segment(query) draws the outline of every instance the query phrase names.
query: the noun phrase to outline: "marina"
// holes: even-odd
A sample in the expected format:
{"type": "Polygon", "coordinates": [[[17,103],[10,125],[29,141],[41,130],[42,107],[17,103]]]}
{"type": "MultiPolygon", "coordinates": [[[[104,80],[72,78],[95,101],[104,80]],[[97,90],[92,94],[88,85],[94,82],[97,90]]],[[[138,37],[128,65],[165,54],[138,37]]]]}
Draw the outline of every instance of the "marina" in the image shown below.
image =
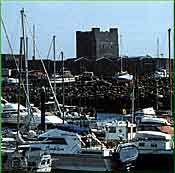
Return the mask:
{"type": "Polygon", "coordinates": [[[5,44],[9,45],[10,53],[1,54],[2,60],[2,73],[3,77],[2,81],[1,110],[1,145],[2,167],[3,172],[96,172],[116,172],[145,173],[150,172],[169,173],[173,172],[174,166],[173,154],[174,150],[174,137],[173,100],[174,96],[173,85],[173,77],[174,73],[172,69],[174,61],[171,57],[171,28],[167,29],[168,49],[168,58],[160,58],[159,47],[159,40],[157,40],[157,57],[154,58],[149,55],[138,57],[122,56],[122,37],[119,33],[119,28],[109,28],[109,31],[101,31],[100,28],[92,27],[90,31],[76,31],[76,48],[77,54],[75,58],[69,58],[65,57],[66,51],[59,51],[59,61],[56,57],[58,56],[56,41],[56,34],[52,37],[47,59],[41,58],[39,54],[35,55],[38,50],[35,34],[35,25],[32,26],[32,32],[29,32],[31,26],[29,25],[28,20],[29,11],[21,7],[20,14],[20,34],[18,39],[20,43],[18,54],[13,54],[13,49],[12,42],[7,31],[5,20],[1,20],[6,40],[5,44]],[[30,43],[32,46],[32,56],[29,55],[30,49],[30,43]],[[53,58],[49,59],[51,51],[53,58]]]}

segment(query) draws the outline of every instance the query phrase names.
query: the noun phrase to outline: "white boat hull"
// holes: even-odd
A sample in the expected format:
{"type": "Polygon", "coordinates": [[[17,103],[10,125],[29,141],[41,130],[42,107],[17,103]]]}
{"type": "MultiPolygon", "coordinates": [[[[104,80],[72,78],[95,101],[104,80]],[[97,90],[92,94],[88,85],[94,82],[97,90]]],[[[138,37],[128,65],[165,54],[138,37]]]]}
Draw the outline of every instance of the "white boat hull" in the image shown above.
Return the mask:
{"type": "Polygon", "coordinates": [[[39,168],[35,171],[38,172],[51,172],[51,167],[46,167],[42,168],[39,168]]]}
{"type": "Polygon", "coordinates": [[[113,169],[111,169],[112,167],[110,158],[105,157],[97,155],[86,155],[82,154],[78,155],[77,154],[75,155],[58,155],[51,158],[53,158],[52,167],[53,170],[71,170],[96,171],[110,171],[113,169]]]}

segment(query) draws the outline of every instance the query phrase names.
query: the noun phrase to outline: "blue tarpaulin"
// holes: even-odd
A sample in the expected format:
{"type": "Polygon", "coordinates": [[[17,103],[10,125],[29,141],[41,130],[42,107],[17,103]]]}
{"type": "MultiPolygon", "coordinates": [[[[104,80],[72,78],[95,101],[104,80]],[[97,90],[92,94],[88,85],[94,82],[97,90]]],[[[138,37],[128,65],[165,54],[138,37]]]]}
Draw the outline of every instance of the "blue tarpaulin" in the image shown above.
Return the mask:
{"type": "Polygon", "coordinates": [[[81,134],[85,133],[89,133],[90,129],[88,128],[80,127],[76,125],[70,124],[61,124],[57,126],[58,129],[67,131],[76,133],[81,134]]]}

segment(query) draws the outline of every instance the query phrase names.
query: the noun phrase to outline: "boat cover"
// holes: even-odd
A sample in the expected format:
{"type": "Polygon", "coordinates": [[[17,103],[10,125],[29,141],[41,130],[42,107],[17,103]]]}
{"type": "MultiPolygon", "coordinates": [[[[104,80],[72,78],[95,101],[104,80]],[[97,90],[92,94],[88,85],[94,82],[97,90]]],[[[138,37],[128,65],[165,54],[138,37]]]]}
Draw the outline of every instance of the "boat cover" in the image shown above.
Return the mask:
{"type": "Polygon", "coordinates": [[[61,130],[72,132],[80,134],[86,134],[90,132],[90,129],[88,128],[80,127],[76,125],[70,124],[60,124],[56,126],[58,127],[57,128],[61,130]]]}

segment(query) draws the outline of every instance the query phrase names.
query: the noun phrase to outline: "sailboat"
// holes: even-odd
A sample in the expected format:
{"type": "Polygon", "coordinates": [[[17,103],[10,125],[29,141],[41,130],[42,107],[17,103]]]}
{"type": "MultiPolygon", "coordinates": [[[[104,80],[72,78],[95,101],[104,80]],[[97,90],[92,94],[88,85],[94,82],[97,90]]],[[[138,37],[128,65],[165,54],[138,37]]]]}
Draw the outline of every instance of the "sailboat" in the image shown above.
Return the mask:
{"type": "Polygon", "coordinates": [[[133,75],[131,75],[126,71],[122,71],[118,73],[113,76],[112,79],[117,80],[133,80],[133,75]]]}
{"type": "Polygon", "coordinates": [[[123,71],[123,63],[122,48],[122,35],[120,35],[120,72],[116,73],[112,78],[112,79],[117,80],[133,80],[133,75],[130,75],[127,71],[123,71]]]}
{"type": "MultiPolygon", "coordinates": [[[[9,138],[8,142],[10,142],[14,144],[12,147],[8,146],[6,142],[4,140],[4,145],[1,151],[4,157],[3,159],[5,163],[3,165],[3,170],[6,171],[28,171],[45,172],[49,172],[51,171],[51,167],[52,161],[50,154],[46,153],[45,151],[39,150],[31,151],[29,150],[26,155],[25,149],[31,146],[26,145],[20,145],[16,139],[16,141],[11,138],[9,138]]],[[[15,116],[17,119],[17,136],[20,132],[20,119],[21,109],[24,113],[28,112],[28,117],[29,115],[31,106],[30,108],[28,107],[27,111],[26,111],[23,106],[22,108],[20,104],[21,76],[21,65],[20,63],[20,68],[18,68],[19,76],[19,88],[18,99],[18,103],[17,105],[9,105],[11,104],[6,103],[8,108],[12,108],[9,106],[13,106],[12,110],[15,106],[16,106],[17,110],[17,116],[15,116]]],[[[21,44],[23,43],[24,55],[26,55],[25,49],[24,24],[24,9],[23,9],[19,12],[21,12],[22,25],[23,37],[23,42],[21,40],[21,44]]],[[[20,47],[20,54],[22,57],[22,44],[20,47]]],[[[29,93],[27,88],[26,96],[28,102],[28,97],[29,93]]]]}

